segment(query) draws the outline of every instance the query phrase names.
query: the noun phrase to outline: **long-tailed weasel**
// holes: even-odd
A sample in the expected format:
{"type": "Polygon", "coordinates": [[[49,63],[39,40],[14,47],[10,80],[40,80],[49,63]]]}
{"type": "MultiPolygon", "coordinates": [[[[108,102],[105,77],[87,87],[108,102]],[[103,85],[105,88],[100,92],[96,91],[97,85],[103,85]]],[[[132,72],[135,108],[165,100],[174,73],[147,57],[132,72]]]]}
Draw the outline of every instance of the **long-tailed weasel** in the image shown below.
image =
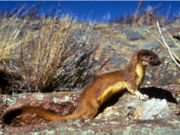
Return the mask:
{"type": "Polygon", "coordinates": [[[143,80],[145,72],[145,69],[147,65],[156,66],[160,64],[161,63],[158,56],[153,52],[150,50],[139,50],[134,53],[131,60],[130,64],[128,65],[126,69],[108,73],[100,75],[96,77],[87,85],[82,93],[80,100],[80,102],[76,109],[72,114],[63,116],[59,116],[53,113],[41,108],[37,107],[25,106],[21,108],[13,110],[9,112],[5,113],[3,118],[4,122],[8,124],[13,118],[20,114],[27,113],[36,113],[43,116],[45,119],[49,120],[54,121],[62,119],[83,118],[88,119],[94,118],[98,112],[101,105],[113,95],[123,90],[123,89],[127,89],[130,93],[135,94],[139,97],[143,97],[143,95],[138,90],[143,80]]]}

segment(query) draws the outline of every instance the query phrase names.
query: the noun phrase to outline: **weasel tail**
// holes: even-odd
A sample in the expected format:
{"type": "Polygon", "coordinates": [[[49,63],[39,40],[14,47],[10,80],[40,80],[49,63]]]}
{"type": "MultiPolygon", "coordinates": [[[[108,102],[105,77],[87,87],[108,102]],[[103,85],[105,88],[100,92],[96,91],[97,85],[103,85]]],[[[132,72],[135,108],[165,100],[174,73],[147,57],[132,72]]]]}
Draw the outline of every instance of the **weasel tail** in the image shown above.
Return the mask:
{"type": "Polygon", "coordinates": [[[69,115],[60,116],[58,115],[54,115],[56,114],[52,112],[39,107],[25,106],[14,110],[12,110],[6,113],[3,118],[3,123],[10,124],[12,120],[15,116],[17,116],[21,114],[28,113],[34,113],[38,114],[42,116],[47,120],[52,121],[54,121],[62,119],[70,119],[79,117],[75,114],[77,113],[73,113],[69,115]]]}
{"type": "Polygon", "coordinates": [[[122,91],[122,90],[126,89],[131,93],[136,95],[140,98],[148,97],[146,95],[142,95],[139,91],[140,86],[142,83],[144,78],[145,72],[145,70],[148,65],[155,66],[160,65],[160,61],[158,55],[153,52],[150,50],[139,50],[134,53],[130,62],[125,69],[120,70],[100,75],[96,77],[88,84],[87,85],[83,91],[80,98],[80,101],[76,109],[72,114],[63,116],[59,116],[51,112],[46,110],[39,107],[35,107],[27,106],[21,107],[14,110],[9,111],[4,114],[3,119],[4,123],[8,124],[17,116],[24,113],[34,113],[38,114],[42,116],[46,119],[52,121],[54,121],[64,119],[81,118],[90,119],[94,118],[97,114],[101,105],[115,94],[122,91]]]}

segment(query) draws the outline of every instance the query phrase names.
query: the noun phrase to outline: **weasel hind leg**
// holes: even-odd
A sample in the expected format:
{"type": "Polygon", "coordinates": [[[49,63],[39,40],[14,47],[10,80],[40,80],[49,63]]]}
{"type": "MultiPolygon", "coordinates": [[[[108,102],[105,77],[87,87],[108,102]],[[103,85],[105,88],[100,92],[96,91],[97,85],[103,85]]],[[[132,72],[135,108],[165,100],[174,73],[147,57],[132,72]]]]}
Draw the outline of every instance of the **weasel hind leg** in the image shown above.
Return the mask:
{"type": "Polygon", "coordinates": [[[74,114],[77,116],[78,114],[78,117],[75,118],[93,119],[95,117],[99,110],[99,106],[100,106],[96,100],[92,100],[90,101],[86,101],[81,104],[74,112],[74,114]]]}

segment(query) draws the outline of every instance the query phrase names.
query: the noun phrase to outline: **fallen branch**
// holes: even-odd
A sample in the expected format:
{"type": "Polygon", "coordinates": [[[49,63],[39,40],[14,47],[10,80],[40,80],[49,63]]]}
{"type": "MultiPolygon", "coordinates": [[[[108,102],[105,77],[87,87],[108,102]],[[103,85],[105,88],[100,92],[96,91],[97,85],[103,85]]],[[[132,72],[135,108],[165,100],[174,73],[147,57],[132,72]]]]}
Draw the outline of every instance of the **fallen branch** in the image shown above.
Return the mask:
{"type": "Polygon", "coordinates": [[[166,42],[162,34],[159,24],[158,20],[157,22],[157,26],[160,34],[162,38],[164,44],[167,48],[171,58],[172,58],[172,59],[176,64],[180,69],[180,64],[178,64],[178,63],[172,54],[170,48],[166,42]]]}

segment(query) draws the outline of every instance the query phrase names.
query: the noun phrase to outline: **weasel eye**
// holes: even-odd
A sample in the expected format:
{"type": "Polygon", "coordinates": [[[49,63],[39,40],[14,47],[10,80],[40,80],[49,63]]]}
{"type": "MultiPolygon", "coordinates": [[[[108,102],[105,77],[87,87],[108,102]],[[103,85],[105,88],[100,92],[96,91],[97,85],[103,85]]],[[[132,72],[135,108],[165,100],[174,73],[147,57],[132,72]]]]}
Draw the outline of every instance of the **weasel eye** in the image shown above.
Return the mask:
{"type": "Polygon", "coordinates": [[[151,60],[151,61],[155,59],[151,56],[150,58],[149,56],[149,60],[151,60]]]}

